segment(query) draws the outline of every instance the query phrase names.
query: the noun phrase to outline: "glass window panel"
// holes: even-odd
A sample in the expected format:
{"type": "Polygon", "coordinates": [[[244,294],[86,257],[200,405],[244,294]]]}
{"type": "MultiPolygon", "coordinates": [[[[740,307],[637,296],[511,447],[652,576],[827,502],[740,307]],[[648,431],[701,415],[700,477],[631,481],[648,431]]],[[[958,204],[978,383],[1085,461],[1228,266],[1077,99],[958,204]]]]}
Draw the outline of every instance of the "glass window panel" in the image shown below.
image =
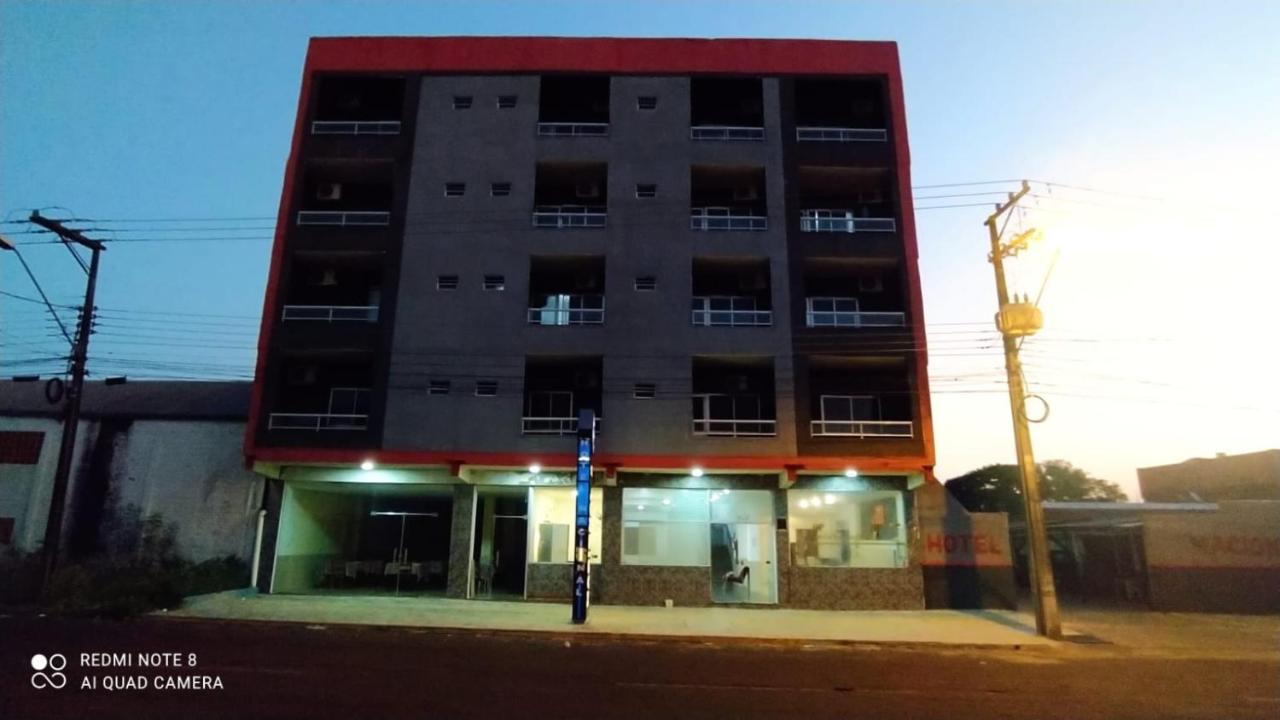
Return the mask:
{"type": "MultiPolygon", "coordinates": [[[[577,491],[574,487],[533,488],[530,516],[533,527],[533,544],[529,562],[546,563],[572,563],[574,551],[574,528],[576,524],[575,502],[577,491]]],[[[600,563],[602,542],[603,490],[594,487],[591,491],[588,539],[588,555],[591,562],[600,563]]]]}
{"type": "Polygon", "coordinates": [[[851,492],[846,491],[790,490],[788,494],[788,529],[792,555],[796,565],[814,567],[870,567],[883,568],[906,567],[907,554],[902,492],[889,491],[851,492]]]}
{"type": "Polygon", "coordinates": [[[651,488],[623,488],[623,532],[622,563],[636,565],[691,566],[709,566],[708,495],[707,490],[651,488]]]}

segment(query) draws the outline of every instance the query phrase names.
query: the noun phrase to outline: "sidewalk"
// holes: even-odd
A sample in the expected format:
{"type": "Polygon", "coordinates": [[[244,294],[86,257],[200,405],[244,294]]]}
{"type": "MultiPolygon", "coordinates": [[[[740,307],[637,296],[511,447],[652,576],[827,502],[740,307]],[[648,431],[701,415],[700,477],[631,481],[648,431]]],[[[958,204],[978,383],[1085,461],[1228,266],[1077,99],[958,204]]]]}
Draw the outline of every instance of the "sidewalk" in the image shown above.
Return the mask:
{"type": "Polygon", "coordinates": [[[211,619],[297,622],[313,624],[352,624],[549,633],[589,636],[625,635],[630,636],[753,639],[769,641],[916,644],[1007,647],[1055,644],[1036,635],[1032,617],[1012,611],[885,611],[839,612],[764,608],[685,608],[592,606],[587,625],[571,625],[568,603],[479,601],[408,597],[254,595],[242,590],[188,598],[183,608],[165,613],[169,616],[211,619]]]}

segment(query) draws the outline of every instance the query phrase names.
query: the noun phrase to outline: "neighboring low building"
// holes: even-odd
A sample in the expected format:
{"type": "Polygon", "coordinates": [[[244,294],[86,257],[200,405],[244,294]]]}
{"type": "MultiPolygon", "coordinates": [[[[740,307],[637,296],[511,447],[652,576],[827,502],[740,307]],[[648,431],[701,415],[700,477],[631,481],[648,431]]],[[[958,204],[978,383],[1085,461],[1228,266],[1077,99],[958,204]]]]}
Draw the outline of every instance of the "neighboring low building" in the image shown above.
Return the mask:
{"type": "MultiPolygon", "coordinates": [[[[102,520],[114,510],[135,506],[143,516],[157,514],[175,526],[177,551],[188,560],[197,561],[231,555],[250,560],[263,487],[262,478],[245,469],[241,448],[251,384],[242,382],[133,381],[116,385],[92,382],[86,384],[68,489],[62,547],[70,558],[93,550],[102,520]]],[[[60,408],[46,401],[43,383],[0,381],[0,549],[10,547],[25,552],[37,551],[43,543],[61,435],[60,408]]]]}
{"type": "Polygon", "coordinates": [[[1280,448],[1235,455],[1218,454],[1215,458],[1194,458],[1175,464],[1137,469],[1142,496],[1147,502],[1214,502],[1228,500],[1280,500],[1280,448]]]}
{"type": "MultiPolygon", "coordinates": [[[[1146,607],[1152,610],[1251,613],[1280,612],[1280,500],[1241,500],[1212,503],[1046,502],[1044,506],[1058,594],[1069,601],[1146,607]]],[[[1025,528],[1020,521],[1010,528],[1017,546],[1025,543],[1025,528]]]]}

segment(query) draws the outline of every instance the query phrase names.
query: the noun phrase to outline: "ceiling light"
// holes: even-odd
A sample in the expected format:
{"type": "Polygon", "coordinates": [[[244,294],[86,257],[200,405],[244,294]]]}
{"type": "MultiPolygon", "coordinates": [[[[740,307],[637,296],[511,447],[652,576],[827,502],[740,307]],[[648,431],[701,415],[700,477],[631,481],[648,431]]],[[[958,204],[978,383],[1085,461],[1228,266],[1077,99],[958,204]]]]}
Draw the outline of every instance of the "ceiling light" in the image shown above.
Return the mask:
{"type": "Polygon", "coordinates": [[[846,478],[857,478],[858,474],[857,470],[853,468],[847,468],[844,474],[846,478]]]}
{"type": "Polygon", "coordinates": [[[663,499],[662,500],[662,504],[667,506],[671,505],[671,501],[670,498],[665,498],[663,499]]]}
{"type": "Polygon", "coordinates": [[[535,462],[528,466],[528,472],[535,475],[541,473],[542,468],[541,465],[535,462]]]}
{"type": "Polygon", "coordinates": [[[828,505],[834,504],[836,501],[836,497],[830,494],[824,494],[823,499],[824,503],[828,505]]]}
{"type": "Polygon", "coordinates": [[[637,505],[637,510],[641,511],[645,510],[645,506],[643,505],[637,505]]]}
{"type": "Polygon", "coordinates": [[[801,499],[798,504],[801,509],[807,509],[809,506],[809,502],[805,499],[801,499]]]}
{"type": "Polygon", "coordinates": [[[701,467],[695,466],[691,469],[690,474],[694,477],[701,477],[704,475],[704,471],[701,467]]]}
{"type": "Polygon", "coordinates": [[[372,459],[366,459],[360,463],[360,468],[364,471],[369,471],[373,470],[376,466],[372,459]]]}

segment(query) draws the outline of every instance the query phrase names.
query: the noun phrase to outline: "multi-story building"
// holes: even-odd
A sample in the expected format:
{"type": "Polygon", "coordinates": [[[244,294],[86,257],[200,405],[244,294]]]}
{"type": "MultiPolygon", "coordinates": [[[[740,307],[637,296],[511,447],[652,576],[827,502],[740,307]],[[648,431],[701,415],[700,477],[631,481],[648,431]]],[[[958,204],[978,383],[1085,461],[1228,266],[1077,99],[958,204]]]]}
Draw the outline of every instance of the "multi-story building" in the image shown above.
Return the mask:
{"type": "Polygon", "coordinates": [[[261,588],[276,592],[340,592],[376,589],[466,597],[556,598],[569,596],[576,418],[583,408],[598,416],[591,537],[593,602],[698,605],[722,602],[832,608],[922,607],[921,573],[913,531],[912,490],[932,478],[933,446],[901,77],[894,43],[757,40],[502,38],[331,38],[310,42],[273,253],[245,454],[271,480],[261,588]]]}

